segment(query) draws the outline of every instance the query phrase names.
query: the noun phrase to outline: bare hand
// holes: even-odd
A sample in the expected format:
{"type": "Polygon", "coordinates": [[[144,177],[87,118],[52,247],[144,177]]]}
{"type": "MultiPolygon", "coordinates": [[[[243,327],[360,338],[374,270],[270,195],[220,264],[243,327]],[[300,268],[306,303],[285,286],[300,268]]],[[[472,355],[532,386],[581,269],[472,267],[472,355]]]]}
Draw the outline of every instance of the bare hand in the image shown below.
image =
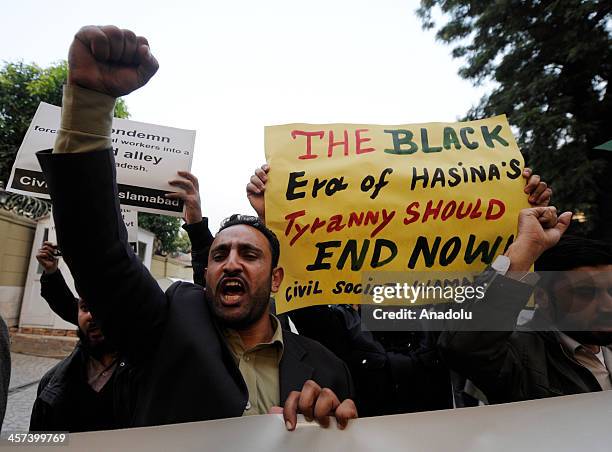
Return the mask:
{"type": "Polygon", "coordinates": [[[543,252],[557,244],[561,237],[566,231],[570,224],[572,216],[572,212],[565,212],[558,217],[556,207],[538,207],[521,210],[518,221],[518,233],[516,239],[505,254],[511,259],[511,265],[510,270],[515,271],[528,271],[535,261],[543,252]]]}
{"type": "Polygon", "coordinates": [[[532,173],[534,172],[529,168],[524,168],[522,175],[527,181],[524,191],[529,197],[528,199],[529,203],[535,207],[545,207],[549,205],[552,195],[552,188],[549,187],[546,182],[541,181],[541,176],[532,173]]]}
{"type": "Polygon", "coordinates": [[[44,241],[42,247],[38,251],[36,255],[37,260],[43,268],[45,272],[49,274],[57,271],[58,265],[58,259],[56,256],[57,250],[57,246],[52,243],[48,241],[44,241]]]}
{"type": "Polygon", "coordinates": [[[248,200],[260,219],[265,222],[265,203],[264,199],[266,184],[268,180],[268,175],[270,168],[268,164],[264,164],[259,168],[257,168],[246,187],[247,195],[248,200]]]}
{"type": "Polygon", "coordinates": [[[335,416],[339,430],[343,429],[347,426],[349,419],[356,419],[358,416],[356,407],[354,403],[351,399],[346,399],[341,403],[333,391],[328,388],[322,388],[312,380],[307,380],[301,391],[292,391],[287,398],[283,410],[283,415],[287,429],[291,431],[295,430],[297,421],[297,414],[302,413],[307,421],[312,421],[314,418],[324,429],[329,426],[329,416],[335,416]]]}
{"type": "Polygon", "coordinates": [[[148,42],[144,37],[136,36],[131,30],[123,30],[113,26],[85,26],[78,31],[70,47],[68,61],[69,70],[68,79],[68,85],[75,85],[115,97],[119,97],[130,93],[145,85],[158,69],[159,65],[157,61],[150,51],[148,42]]]}
{"type": "Polygon", "coordinates": [[[167,182],[171,185],[183,189],[184,192],[170,193],[165,195],[167,199],[180,199],[184,201],[185,207],[185,223],[190,224],[197,223],[202,221],[201,201],[199,191],[199,183],[197,178],[191,173],[187,171],[178,171],[177,173],[182,179],[177,179],[167,182]]]}

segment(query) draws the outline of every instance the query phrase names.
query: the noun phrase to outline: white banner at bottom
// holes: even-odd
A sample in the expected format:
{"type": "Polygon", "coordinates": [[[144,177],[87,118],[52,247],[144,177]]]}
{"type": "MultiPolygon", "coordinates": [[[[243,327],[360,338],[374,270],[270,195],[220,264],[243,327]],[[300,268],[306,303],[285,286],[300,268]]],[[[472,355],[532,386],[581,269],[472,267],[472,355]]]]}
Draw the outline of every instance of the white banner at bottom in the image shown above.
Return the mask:
{"type": "MultiPolygon", "coordinates": [[[[561,452],[569,451],[608,452],[612,449],[612,430],[609,425],[612,418],[612,391],[601,392],[490,406],[366,418],[351,421],[347,429],[340,431],[333,424],[327,429],[320,428],[316,423],[300,424],[294,432],[286,431],[281,415],[267,415],[151,427],[69,435],[68,444],[62,447],[61,451],[109,451],[121,450],[154,452],[159,451],[207,451],[266,452],[277,451],[320,452],[341,451],[355,452],[370,451],[438,451],[443,452],[464,451],[477,452],[530,451],[534,450],[561,452]]],[[[20,446],[19,451],[30,450],[20,446]]]]}

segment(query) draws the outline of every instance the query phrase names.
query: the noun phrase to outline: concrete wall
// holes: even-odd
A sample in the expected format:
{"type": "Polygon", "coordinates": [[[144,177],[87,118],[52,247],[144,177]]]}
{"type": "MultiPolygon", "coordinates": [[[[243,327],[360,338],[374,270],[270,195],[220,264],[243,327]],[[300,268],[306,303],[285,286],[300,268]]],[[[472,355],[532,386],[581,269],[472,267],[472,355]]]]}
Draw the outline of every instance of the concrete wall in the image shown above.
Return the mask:
{"type": "Polygon", "coordinates": [[[0,209],[0,314],[5,320],[8,326],[18,325],[19,316],[27,273],[30,254],[36,226],[36,222],[0,209]]]}
{"type": "Polygon", "coordinates": [[[151,264],[151,272],[155,279],[174,278],[182,279],[191,281],[193,276],[193,271],[191,267],[186,267],[185,263],[173,258],[155,255],[152,259],[151,264]]]}

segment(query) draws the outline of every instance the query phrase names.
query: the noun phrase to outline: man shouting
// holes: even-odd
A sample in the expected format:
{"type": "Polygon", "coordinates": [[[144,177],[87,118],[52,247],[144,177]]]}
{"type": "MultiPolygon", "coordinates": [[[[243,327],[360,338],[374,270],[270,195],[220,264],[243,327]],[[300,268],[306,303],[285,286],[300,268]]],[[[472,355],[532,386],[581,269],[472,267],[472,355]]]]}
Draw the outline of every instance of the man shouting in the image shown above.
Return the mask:
{"type": "Polygon", "coordinates": [[[282,407],[288,429],[294,430],[298,411],[327,427],[330,416],[335,416],[341,429],[358,414],[351,398],[352,386],[350,375],[344,363],[318,343],[282,330],[277,320],[268,314],[269,293],[278,290],[284,271],[278,266],[279,248],[277,237],[255,218],[236,215],[226,221],[211,246],[205,278],[207,289],[188,283],[176,283],[164,293],[128,245],[118,201],[114,158],[110,138],[114,100],[144,86],[159,68],[146,39],[113,26],[87,26],[78,31],[70,48],[68,83],[64,90],[61,126],[53,152],[44,151],[38,154],[51,195],[59,245],[81,293],[106,336],[138,369],[141,379],[136,389],[133,425],[138,426],[185,422],[265,413],[276,407],[282,407]]]}

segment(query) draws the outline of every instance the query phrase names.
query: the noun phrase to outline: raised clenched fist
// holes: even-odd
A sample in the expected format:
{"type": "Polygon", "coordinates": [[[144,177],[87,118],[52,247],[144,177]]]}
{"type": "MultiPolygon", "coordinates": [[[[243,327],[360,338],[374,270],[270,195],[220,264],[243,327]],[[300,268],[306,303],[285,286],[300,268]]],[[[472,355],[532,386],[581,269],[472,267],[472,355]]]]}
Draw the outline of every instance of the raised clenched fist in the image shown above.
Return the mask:
{"type": "Polygon", "coordinates": [[[536,207],[521,210],[518,221],[518,233],[515,240],[505,253],[511,260],[510,271],[529,271],[530,268],[543,252],[557,244],[561,237],[569,227],[572,216],[572,212],[565,212],[557,217],[557,211],[555,207],[536,207]]]}
{"type": "Polygon", "coordinates": [[[115,97],[123,96],[145,85],[158,69],[159,65],[157,61],[150,51],[148,42],[144,37],[136,36],[132,31],[120,29],[114,26],[85,26],[78,31],[70,47],[68,61],[69,69],[68,84],[75,85],[115,97]]]}
{"type": "Polygon", "coordinates": [[[516,242],[525,241],[538,255],[555,245],[569,226],[571,221],[572,216],[572,212],[566,212],[557,217],[557,208],[552,207],[538,207],[520,210],[518,224],[518,232],[516,242]]]}

